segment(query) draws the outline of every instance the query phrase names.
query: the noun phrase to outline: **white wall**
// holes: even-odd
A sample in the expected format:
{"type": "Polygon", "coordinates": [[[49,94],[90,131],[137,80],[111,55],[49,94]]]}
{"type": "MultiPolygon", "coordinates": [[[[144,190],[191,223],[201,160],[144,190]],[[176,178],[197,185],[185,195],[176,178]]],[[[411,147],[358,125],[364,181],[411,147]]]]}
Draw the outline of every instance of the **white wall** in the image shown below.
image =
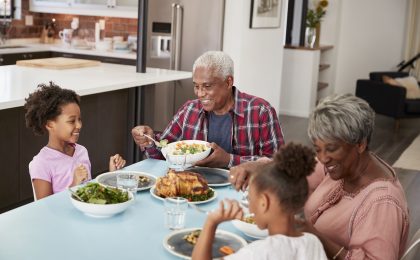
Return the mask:
{"type": "MultiPolygon", "coordinates": [[[[356,81],[362,78],[368,78],[368,73],[374,71],[395,70],[395,66],[403,59],[404,36],[406,25],[407,0],[337,0],[340,2],[338,10],[340,15],[326,21],[322,26],[321,39],[321,44],[325,41],[334,41],[336,54],[335,73],[335,78],[333,85],[335,93],[355,93],[356,81]],[[328,33],[326,28],[333,30],[334,24],[338,25],[335,33],[328,33]]],[[[327,12],[332,12],[329,8],[327,12]]]]}
{"type": "Polygon", "coordinates": [[[226,0],[223,49],[226,52],[231,56],[235,64],[235,72],[234,83],[240,90],[266,99],[278,112],[280,107],[280,91],[284,40],[285,34],[285,25],[287,10],[287,0],[282,0],[281,17],[281,24],[280,28],[268,29],[250,29],[249,27],[251,4],[251,0],[226,0]]]}

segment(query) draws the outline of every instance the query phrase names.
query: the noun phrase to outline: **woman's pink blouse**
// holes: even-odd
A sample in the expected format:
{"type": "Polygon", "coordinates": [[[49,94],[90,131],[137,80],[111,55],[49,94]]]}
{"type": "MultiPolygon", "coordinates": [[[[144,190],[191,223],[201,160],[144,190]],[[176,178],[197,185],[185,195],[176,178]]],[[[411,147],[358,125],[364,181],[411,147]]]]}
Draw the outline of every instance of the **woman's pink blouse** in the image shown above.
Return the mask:
{"type": "MultiPolygon", "coordinates": [[[[376,157],[393,171],[394,176],[393,180],[378,179],[356,193],[351,194],[343,191],[343,180],[334,181],[328,175],[324,178],[309,198],[304,208],[306,219],[312,223],[315,229],[329,239],[345,247],[348,251],[345,259],[399,259],[404,252],[409,229],[409,221],[407,204],[403,189],[392,168],[383,161],[376,157]]],[[[321,170],[318,164],[317,171],[321,170]]]]}

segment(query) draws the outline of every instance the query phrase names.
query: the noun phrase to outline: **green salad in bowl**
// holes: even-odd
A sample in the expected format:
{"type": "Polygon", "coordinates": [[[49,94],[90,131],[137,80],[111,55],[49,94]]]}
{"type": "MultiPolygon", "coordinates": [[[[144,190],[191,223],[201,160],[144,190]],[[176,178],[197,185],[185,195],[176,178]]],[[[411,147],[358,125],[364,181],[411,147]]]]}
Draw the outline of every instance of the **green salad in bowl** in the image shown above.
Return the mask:
{"type": "Polygon", "coordinates": [[[134,201],[134,194],[120,189],[110,187],[106,187],[94,182],[91,182],[81,187],[72,189],[70,194],[70,198],[72,203],[77,209],[81,211],[85,214],[89,216],[96,217],[109,217],[122,212],[126,210],[134,201]]]}

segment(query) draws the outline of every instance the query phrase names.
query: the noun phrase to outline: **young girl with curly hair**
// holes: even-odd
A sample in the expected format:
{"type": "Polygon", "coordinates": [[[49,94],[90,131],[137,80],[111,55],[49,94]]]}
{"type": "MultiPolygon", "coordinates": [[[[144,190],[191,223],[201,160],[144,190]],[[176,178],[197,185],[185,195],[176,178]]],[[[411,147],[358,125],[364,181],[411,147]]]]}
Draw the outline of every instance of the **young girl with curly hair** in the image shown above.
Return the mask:
{"type": "MultiPolygon", "coordinates": [[[[40,199],[68,188],[82,183],[91,179],[91,164],[89,158],[87,149],[81,145],[77,144],[82,126],[80,107],[80,98],[74,91],[61,88],[51,82],[49,85],[42,84],[38,85],[38,89],[29,95],[24,106],[26,111],[25,118],[27,127],[32,129],[35,135],[39,135],[48,134],[49,138],[46,146],[42,148],[29,164],[29,171],[34,189],[35,199],[40,199]]],[[[109,170],[113,171],[121,168],[125,165],[125,161],[119,154],[110,157],[109,166],[109,170]]]]}
{"type": "MultiPolygon", "coordinates": [[[[316,163],[314,152],[310,149],[301,145],[290,143],[282,148],[274,155],[274,160],[255,169],[250,180],[249,191],[249,211],[253,213],[256,224],[260,229],[268,229],[269,235],[266,239],[254,241],[233,254],[223,257],[225,259],[327,259],[322,245],[317,237],[309,233],[302,233],[295,228],[295,214],[303,208],[308,196],[308,185],[306,177],[313,172],[316,163]]],[[[220,208],[209,214],[193,252],[192,259],[198,259],[203,260],[212,258],[212,246],[217,226],[222,222],[235,219],[242,219],[243,211],[237,201],[227,200],[225,204],[221,201],[220,208]]]]}

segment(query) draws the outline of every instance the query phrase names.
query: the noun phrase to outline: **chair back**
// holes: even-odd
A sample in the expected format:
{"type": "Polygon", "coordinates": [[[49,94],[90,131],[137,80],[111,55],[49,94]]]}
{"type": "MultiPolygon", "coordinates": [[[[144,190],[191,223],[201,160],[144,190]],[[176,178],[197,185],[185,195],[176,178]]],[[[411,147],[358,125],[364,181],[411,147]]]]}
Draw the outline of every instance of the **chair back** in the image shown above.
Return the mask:
{"type": "Polygon", "coordinates": [[[417,255],[417,253],[419,250],[418,246],[420,242],[420,228],[414,235],[411,239],[411,240],[407,249],[401,259],[402,260],[409,260],[420,259],[420,251],[417,255]]]}
{"type": "Polygon", "coordinates": [[[404,72],[393,72],[387,71],[389,72],[372,72],[369,74],[370,80],[381,82],[383,82],[382,78],[383,76],[387,76],[393,78],[405,77],[409,76],[408,73],[404,72]]]}
{"type": "Polygon", "coordinates": [[[34,201],[37,201],[37,199],[34,187],[32,179],[31,180],[31,184],[33,192],[34,201]]]}

